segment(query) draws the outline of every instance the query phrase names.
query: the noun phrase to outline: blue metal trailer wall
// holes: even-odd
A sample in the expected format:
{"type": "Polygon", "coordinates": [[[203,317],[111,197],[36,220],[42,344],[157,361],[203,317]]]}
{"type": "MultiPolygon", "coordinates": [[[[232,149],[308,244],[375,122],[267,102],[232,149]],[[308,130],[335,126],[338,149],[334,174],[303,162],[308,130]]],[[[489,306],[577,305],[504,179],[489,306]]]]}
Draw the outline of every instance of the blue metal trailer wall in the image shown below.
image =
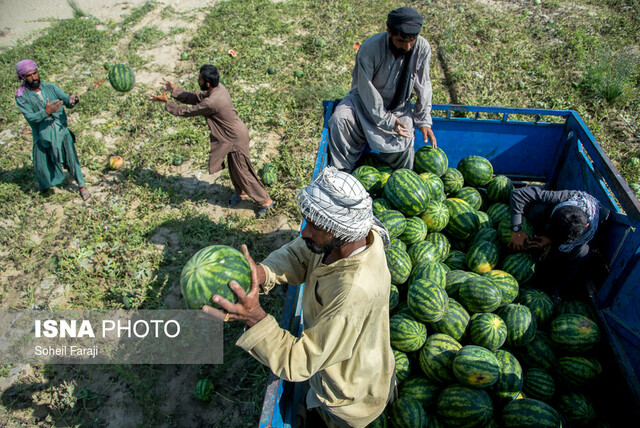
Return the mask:
{"type": "MultiPolygon", "coordinates": [[[[446,152],[451,166],[455,167],[462,158],[473,153],[490,159],[496,174],[506,175],[517,181],[542,183],[553,189],[572,189],[585,190],[596,197],[613,212],[615,222],[606,232],[603,251],[611,272],[604,284],[594,292],[594,303],[613,353],[636,401],[640,403],[640,290],[638,286],[640,279],[640,206],[627,184],[602,150],[578,114],[574,111],[442,105],[433,105],[434,127],[439,146],[446,152]]],[[[304,399],[292,384],[273,378],[266,395],[260,427],[290,427],[294,422],[297,406],[304,399]]],[[[324,127],[316,161],[314,176],[327,165],[327,124],[336,104],[334,101],[324,101],[324,127]]],[[[298,302],[293,316],[294,331],[299,329],[300,307],[298,302]]],[[[420,132],[416,132],[415,149],[425,145],[420,132]]],[[[283,320],[283,324],[291,325],[292,320],[283,320]]],[[[296,291],[300,295],[301,286],[296,291]]]]}

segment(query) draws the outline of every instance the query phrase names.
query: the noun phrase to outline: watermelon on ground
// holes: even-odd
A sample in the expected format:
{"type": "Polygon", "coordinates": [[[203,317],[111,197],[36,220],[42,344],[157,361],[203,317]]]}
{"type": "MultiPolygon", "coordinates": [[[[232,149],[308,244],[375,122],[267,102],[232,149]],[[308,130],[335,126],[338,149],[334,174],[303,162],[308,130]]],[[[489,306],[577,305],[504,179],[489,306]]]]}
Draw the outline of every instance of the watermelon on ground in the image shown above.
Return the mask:
{"type": "Polygon", "coordinates": [[[131,90],[134,86],[135,82],[135,78],[134,74],[132,70],[128,65],[122,64],[115,64],[109,69],[108,76],[109,81],[111,85],[116,91],[123,92],[127,92],[131,90]]]}

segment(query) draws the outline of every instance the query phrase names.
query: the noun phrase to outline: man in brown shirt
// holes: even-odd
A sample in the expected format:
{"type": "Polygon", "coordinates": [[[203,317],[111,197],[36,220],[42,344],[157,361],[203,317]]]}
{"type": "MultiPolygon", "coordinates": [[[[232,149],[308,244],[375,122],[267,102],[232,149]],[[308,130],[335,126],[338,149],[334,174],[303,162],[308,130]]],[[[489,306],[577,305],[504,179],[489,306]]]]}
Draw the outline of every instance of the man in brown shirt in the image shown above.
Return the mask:
{"type": "Polygon", "coordinates": [[[251,163],[249,148],[249,131],[239,117],[227,90],[219,81],[219,71],[214,65],[203,65],[200,69],[198,81],[201,91],[197,92],[191,92],[175,87],[171,82],[164,79],[165,85],[165,92],[161,95],[151,95],[151,100],[166,103],[166,110],[173,115],[185,117],[204,116],[210,131],[211,148],[209,162],[209,173],[213,174],[223,169],[225,157],[228,163],[230,176],[236,193],[229,201],[229,206],[234,206],[244,199],[251,198],[261,205],[256,215],[263,218],[275,204],[260,181],[251,163]],[[170,92],[171,96],[180,103],[173,102],[167,99],[166,91],[170,92]]]}

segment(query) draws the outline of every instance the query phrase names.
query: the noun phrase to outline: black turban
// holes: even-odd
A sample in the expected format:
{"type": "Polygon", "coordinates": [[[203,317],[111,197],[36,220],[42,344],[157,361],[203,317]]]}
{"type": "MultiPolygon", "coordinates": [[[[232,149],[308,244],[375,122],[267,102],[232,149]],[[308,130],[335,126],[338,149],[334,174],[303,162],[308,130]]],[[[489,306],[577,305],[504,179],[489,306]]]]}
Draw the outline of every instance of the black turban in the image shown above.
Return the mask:
{"type": "Polygon", "coordinates": [[[401,7],[389,12],[387,19],[387,27],[393,30],[399,31],[405,34],[419,34],[423,23],[423,17],[414,9],[410,7],[401,7]]]}

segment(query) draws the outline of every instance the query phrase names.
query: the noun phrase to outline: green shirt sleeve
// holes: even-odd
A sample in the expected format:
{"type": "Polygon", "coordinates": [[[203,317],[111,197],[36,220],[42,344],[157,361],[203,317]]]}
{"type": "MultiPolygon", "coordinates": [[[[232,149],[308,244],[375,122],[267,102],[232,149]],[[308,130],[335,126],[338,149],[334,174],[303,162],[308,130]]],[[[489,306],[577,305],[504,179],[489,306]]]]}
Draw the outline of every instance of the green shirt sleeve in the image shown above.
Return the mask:
{"type": "MultiPolygon", "coordinates": [[[[18,108],[24,116],[27,121],[30,125],[36,125],[44,120],[49,118],[49,115],[46,114],[44,107],[38,109],[34,109],[31,104],[33,104],[25,100],[20,100],[21,97],[16,97],[16,103],[18,108]]],[[[24,97],[25,95],[21,96],[24,97]]]]}

